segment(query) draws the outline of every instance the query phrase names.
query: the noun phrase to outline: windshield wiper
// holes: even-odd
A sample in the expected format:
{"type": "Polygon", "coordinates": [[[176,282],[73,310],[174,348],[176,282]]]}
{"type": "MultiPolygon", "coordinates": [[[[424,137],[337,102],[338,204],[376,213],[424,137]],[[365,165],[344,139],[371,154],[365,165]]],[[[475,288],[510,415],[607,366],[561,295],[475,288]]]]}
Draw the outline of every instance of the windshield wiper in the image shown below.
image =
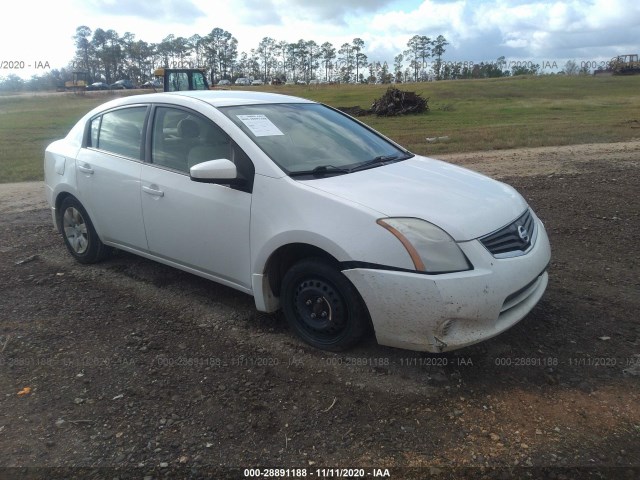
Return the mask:
{"type": "Polygon", "coordinates": [[[377,166],[386,164],[387,162],[391,162],[401,160],[403,160],[410,157],[406,156],[394,155],[386,155],[388,156],[381,155],[367,161],[362,164],[357,166],[350,169],[350,172],[355,172],[368,169],[373,168],[377,166]]]}
{"type": "Polygon", "coordinates": [[[345,168],[337,167],[330,165],[320,165],[311,170],[299,171],[289,173],[289,176],[305,176],[309,175],[318,176],[323,176],[326,174],[334,174],[350,173],[351,170],[345,168]]]}
{"type": "Polygon", "coordinates": [[[297,171],[289,173],[289,176],[293,177],[300,176],[313,176],[318,177],[323,176],[326,174],[342,174],[355,172],[372,168],[382,165],[411,158],[411,154],[397,155],[381,155],[374,158],[352,168],[336,167],[332,165],[320,165],[311,170],[297,171]]]}

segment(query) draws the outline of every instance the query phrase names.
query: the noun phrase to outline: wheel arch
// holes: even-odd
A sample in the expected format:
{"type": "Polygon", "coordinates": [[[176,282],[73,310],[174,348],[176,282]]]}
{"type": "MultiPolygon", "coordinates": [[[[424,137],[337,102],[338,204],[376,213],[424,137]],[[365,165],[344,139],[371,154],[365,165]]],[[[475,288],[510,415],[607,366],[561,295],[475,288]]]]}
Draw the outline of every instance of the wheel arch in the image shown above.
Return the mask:
{"type": "Polygon", "coordinates": [[[112,250],[111,248],[103,244],[96,230],[86,209],[80,200],[70,193],[56,195],[54,203],[56,207],[56,221],[66,247],[73,257],[81,263],[86,264],[96,263],[108,257],[112,250]],[[69,217],[69,233],[64,225],[67,218],[63,212],[68,209],[74,209],[78,211],[69,217]]]}
{"type": "Polygon", "coordinates": [[[283,245],[274,251],[269,257],[265,265],[264,274],[268,281],[268,285],[273,295],[279,297],[283,277],[289,268],[296,263],[307,258],[320,258],[326,260],[328,264],[338,267],[339,262],[333,255],[321,248],[312,244],[295,242],[283,245]]]}
{"type": "Polygon", "coordinates": [[[102,231],[100,223],[96,221],[95,217],[92,212],[90,206],[83,202],[72,192],[68,190],[61,190],[54,195],[55,218],[56,226],[60,232],[62,227],[61,218],[62,213],[60,209],[63,201],[67,198],[71,197],[81,204],[85,210],[99,238],[102,239],[102,231]]]}
{"type": "Polygon", "coordinates": [[[79,202],[79,200],[71,193],[67,191],[62,191],[57,194],[54,202],[55,210],[56,214],[55,219],[57,229],[61,232],[62,231],[61,216],[62,215],[61,208],[62,203],[66,198],[71,197],[75,199],[79,202]]]}

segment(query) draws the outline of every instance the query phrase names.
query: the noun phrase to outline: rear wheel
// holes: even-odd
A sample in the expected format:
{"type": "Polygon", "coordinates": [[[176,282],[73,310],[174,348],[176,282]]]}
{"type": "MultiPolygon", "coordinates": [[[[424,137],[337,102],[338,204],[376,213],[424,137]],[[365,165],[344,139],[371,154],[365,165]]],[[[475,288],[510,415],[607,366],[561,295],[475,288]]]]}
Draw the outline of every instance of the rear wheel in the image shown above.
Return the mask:
{"type": "Polygon", "coordinates": [[[86,264],[98,262],[106,257],[111,250],[101,242],[86,211],[79,201],[73,197],[67,197],[62,202],[60,208],[60,222],[62,229],[62,234],[64,242],[68,250],[74,258],[80,262],[86,264]]]}
{"type": "Polygon", "coordinates": [[[342,273],[322,259],[304,259],[292,266],[283,278],[281,296],[283,312],[291,328],[306,342],[319,349],[337,351],[344,350],[355,344],[363,337],[368,324],[366,310],[356,289],[342,273]]]}

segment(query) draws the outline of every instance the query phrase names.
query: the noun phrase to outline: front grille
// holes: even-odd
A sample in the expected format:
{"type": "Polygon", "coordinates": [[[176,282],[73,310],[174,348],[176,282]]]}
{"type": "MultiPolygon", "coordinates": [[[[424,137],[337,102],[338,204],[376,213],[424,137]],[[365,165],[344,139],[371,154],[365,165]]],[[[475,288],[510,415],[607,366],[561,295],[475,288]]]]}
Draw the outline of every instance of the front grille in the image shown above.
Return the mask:
{"type": "Polygon", "coordinates": [[[533,216],[528,208],[527,211],[512,223],[495,232],[480,238],[480,241],[490,253],[499,258],[519,255],[525,253],[531,246],[535,240],[536,230],[533,216]]]}

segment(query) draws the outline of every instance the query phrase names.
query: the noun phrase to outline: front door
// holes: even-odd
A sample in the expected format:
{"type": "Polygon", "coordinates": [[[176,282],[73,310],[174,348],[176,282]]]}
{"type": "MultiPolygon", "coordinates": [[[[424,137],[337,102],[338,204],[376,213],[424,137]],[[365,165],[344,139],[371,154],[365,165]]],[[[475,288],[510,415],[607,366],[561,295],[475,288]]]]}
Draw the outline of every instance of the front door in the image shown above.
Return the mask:
{"type": "MultiPolygon", "coordinates": [[[[155,107],[153,118],[150,162],[143,165],[141,177],[143,218],[150,253],[189,268],[214,276],[223,283],[248,289],[251,283],[250,266],[250,217],[252,196],[249,188],[241,190],[222,185],[193,182],[188,173],[190,166],[208,160],[226,158],[239,164],[237,160],[243,154],[229,137],[211,121],[192,111],[171,107],[155,107]]],[[[243,156],[243,166],[249,159],[243,156]]]]}

